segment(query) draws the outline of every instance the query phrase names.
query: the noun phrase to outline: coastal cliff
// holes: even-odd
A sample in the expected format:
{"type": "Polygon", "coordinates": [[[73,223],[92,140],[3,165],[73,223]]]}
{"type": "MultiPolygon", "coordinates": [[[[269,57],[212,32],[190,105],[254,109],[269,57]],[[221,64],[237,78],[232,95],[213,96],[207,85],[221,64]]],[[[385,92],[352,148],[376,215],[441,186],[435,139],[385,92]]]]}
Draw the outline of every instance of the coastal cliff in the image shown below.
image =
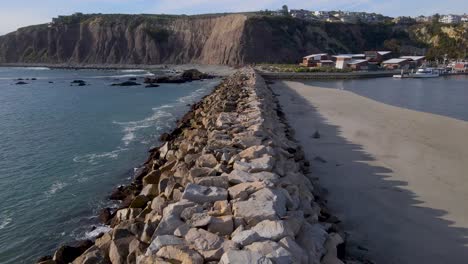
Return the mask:
{"type": "Polygon", "coordinates": [[[309,164],[304,158],[304,153],[295,141],[273,94],[263,79],[250,68],[244,68],[221,83],[214,92],[192,107],[191,111],[182,118],[173,132],[162,137],[165,142],[161,147],[151,150],[150,157],[136,175],[131,185],[119,188],[112,194],[113,199],[123,200],[116,212],[109,210],[105,220],[113,229],[98,237],[95,242],[84,242],[77,246],[63,246],[50,258],[42,258],[40,264],[72,263],[76,264],[89,263],[225,263],[342,263],[337,256],[343,257],[344,236],[335,224],[338,220],[330,215],[320,197],[320,192],[314,180],[308,177],[309,164]]]}
{"type": "Polygon", "coordinates": [[[22,28],[14,32],[0,37],[0,63],[30,63],[83,65],[96,64],[185,64],[190,63],[239,65],[257,63],[296,63],[305,54],[320,52],[339,53],[361,52],[365,50],[380,49],[392,50],[396,53],[415,54],[422,53],[434,46],[433,41],[457,39],[451,37],[456,30],[441,26],[439,31],[426,30],[424,25],[409,26],[388,24],[350,24],[313,22],[285,17],[276,17],[248,14],[205,15],[191,16],[146,15],[76,15],[55,19],[53,23],[22,28]]]}

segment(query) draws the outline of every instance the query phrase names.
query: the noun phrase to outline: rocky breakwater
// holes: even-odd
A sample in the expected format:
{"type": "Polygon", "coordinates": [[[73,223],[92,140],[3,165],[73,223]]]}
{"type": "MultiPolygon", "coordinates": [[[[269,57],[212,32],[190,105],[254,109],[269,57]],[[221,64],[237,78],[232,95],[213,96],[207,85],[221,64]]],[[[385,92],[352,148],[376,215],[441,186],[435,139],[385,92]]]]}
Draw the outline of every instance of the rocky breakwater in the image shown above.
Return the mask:
{"type": "Polygon", "coordinates": [[[338,258],[344,235],[339,235],[335,224],[329,222],[330,217],[317,198],[318,194],[313,182],[305,176],[308,165],[299,146],[293,141],[272,93],[267,87],[263,79],[250,68],[245,68],[223,81],[214,92],[192,107],[191,111],[181,120],[173,133],[164,136],[166,143],[151,152],[151,156],[131,185],[117,190],[113,197],[124,200],[120,209],[113,214],[111,220],[112,230],[96,239],[95,243],[72,263],[78,264],[85,263],[185,263],[314,263],[342,263],[338,258]]]}

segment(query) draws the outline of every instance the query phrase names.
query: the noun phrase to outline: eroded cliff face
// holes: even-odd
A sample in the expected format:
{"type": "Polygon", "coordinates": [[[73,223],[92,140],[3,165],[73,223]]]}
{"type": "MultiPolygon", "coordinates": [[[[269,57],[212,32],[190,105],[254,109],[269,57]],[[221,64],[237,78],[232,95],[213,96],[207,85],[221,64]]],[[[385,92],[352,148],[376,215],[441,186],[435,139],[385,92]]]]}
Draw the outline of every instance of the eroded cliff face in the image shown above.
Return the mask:
{"type": "Polygon", "coordinates": [[[241,64],[240,41],[244,28],[246,17],[242,15],[227,15],[229,16],[199,18],[189,17],[183,17],[168,19],[136,19],[132,21],[121,21],[107,17],[96,17],[80,23],[30,27],[21,29],[0,38],[0,62],[7,63],[66,63],[89,64],[116,64],[120,63],[131,64],[195,63],[212,64],[241,64]]]}
{"type": "Polygon", "coordinates": [[[389,49],[398,53],[419,48],[426,43],[418,39],[417,34],[411,34],[408,27],[404,28],[386,25],[319,23],[283,17],[272,17],[237,14],[228,15],[182,16],[132,15],[85,15],[81,17],[68,17],[52,25],[41,25],[24,28],[4,36],[0,37],[0,63],[49,63],[72,64],[180,64],[189,63],[238,65],[254,63],[297,63],[304,54],[319,52],[337,53],[350,52],[360,52],[371,49],[389,49]]]}

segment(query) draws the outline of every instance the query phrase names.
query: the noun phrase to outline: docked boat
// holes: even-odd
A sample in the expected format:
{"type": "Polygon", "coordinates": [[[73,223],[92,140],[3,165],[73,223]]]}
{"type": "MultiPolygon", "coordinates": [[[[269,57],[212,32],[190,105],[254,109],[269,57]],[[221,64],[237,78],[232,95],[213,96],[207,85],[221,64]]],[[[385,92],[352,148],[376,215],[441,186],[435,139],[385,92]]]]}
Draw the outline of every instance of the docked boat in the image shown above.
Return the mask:
{"type": "Polygon", "coordinates": [[[440,75],[440,73],[438,69],[428,68],[421,68],[417,70],[416,73],[410,74],[410,77],[415,78],[432,78],[439,77],[440,75]]]}
{"type": "Polygon", "coordinates": [[[410,77],[409,74],[404,72],[404,70],[401,70],[401,74],[397,74],[393,75],[393,78],[406,78],[410,77]]]}

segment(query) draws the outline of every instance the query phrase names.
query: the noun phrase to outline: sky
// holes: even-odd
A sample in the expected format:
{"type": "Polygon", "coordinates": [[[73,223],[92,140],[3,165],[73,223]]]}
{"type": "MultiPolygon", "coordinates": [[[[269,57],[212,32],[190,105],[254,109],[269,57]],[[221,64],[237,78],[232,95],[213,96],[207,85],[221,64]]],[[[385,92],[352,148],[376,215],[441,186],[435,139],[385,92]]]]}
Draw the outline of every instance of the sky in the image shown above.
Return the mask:
{"type": "Polygon", "coordinates": [[[0,0],[0,22],[0,35],[13,31],[20,27],[25,26],[50,22],[52,18],[61,15],[69,15],[76,12],[89,13],[120,13],[139,14],[143,13],[152,14],[190,14],[249,11],[269,9],[279,9],[284,3],[293,9],[359,11],[382,13],[389,16],[406,16],[429,15],[436,13],[454,13],[459,14],[468,13],[468,0],[347,0],[0,0]]]}

